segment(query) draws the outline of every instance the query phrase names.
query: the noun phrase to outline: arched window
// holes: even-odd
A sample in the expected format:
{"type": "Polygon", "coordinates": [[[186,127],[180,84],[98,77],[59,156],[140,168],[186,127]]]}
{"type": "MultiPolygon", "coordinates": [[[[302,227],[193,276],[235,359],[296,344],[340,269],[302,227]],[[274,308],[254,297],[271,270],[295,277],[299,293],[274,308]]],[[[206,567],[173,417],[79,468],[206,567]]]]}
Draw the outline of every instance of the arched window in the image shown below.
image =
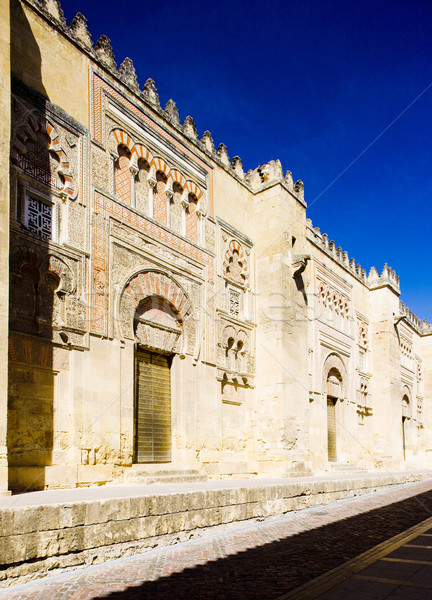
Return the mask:
{"type": "Polygon", "coordinates": [[[238,284],[243,287],[248,287],[249,283],[248,270],[247,262],[245,253],[242,247],[236,240],[232,240],[225,254],[225,259],[223,264],[224,270],[224,276],[228,279],[238,284]]]}
{"type": "Polygon", "coordinates": [[[131,174],[129,166],[130,166],[131,153],[124,145],[118,145],[118,158],[115,164],[115,197],[129,205],[131,205],[131,174]]]}
{"type": "Polygon", "coordinates": [[[198,242],[198,221],[197,208],[198,202],[197,198],[193,194],[189,193],[188,198],[188,206],[186,209],[186,237],[192,241],[196,243],[198,242]]]}
{"type": "Polygon", "coordinates": [[[148,180],[149,176],[150,167],[148,163],[145,159],[140,158],[137,164],[138,170],[135,179],[135,205],[136,209],[145,214],[149,214],[149,188],[150,188],[148,180]]]}
{"type": "Polygon", "coordinates": [[[158,171],[156,174],[156,184],[153,190],[153,218],[164,225],[167,225],[167,216],[168,212],[167,207],[167,197],[165,191],[166,190],[167,178],[164,173],[158,171]]]}
{"type": "Polygon", "coordinates": [[[169,225],[171,229],[177,233],[182,233],[182,213],[183,209],[181,203],[183,189],[179,183],[174,182],[173,187],[173,196],[171,202],[170,223],[169,225]]]}

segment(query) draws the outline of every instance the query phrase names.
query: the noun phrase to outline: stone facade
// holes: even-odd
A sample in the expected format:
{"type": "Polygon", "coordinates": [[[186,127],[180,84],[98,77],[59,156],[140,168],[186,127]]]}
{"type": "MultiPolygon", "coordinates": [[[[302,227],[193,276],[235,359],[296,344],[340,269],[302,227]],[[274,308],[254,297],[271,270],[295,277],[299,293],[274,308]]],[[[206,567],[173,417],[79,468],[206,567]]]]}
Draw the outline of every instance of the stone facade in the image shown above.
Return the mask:
{"type": "MultiPolygon", "coordinates": [[[[104,35],[93,45],[83,16],[79,13],[68,28],[57,0],[13,0],[11,13],[12,57],[1,64],[4,81],[12,74],[11,102],[2,91],[0,110],[4,110],[1,148],[10,147],[10,277],[8,404],[0,398],[0,490],[85,486],[117,481],[141,481],[148,477],[217,477],[286,476],[322,473],[344,465],[368,469],[425,467],[431,463],[432,327],[414,316],[400,301],[399,277],[388,267],[368,274],[307,219],[303,185],[276,160],[244,174],[240,157],[230,159],[223,143],[216,151],[209,131],[200,140],[191,116],[181,124],[174,100],[162,109],[154,82],[149,78],[141,91],[131,59],[127,58],[117,69],[110,42],[104,35]]],[[[7,232],[2,231],[3,274],[7,272],[7,232]]],[[[6,319],[2,297],[0,317],[6,319]]],[[[2,182],[1,197],[9,195],[2,182]]]]}

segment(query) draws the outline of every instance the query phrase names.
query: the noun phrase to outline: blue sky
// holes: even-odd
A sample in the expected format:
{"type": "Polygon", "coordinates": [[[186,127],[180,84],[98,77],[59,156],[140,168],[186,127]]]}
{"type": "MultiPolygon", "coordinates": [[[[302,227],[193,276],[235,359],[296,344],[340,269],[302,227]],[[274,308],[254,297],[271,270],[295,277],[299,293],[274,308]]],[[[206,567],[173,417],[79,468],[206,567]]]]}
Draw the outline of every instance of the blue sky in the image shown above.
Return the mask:
{"type": "Polygon", "coordinates": [[[81,0],[62,0],[62,5],[68,24],[79,10],[86,16],[94,43],[103,32],[111,39],[118,65],[128,55],[134,62],[141,88],[148,77],[155,79],[163,108],[170,97],[176,101],[182,121],[188,114],[194,117],[199,136],[208,128],[216,144],[226,143],[230,157],[240,155],[245,171],[279,157],[284,168],[304,182],[309,218],[368,270],[374,264],[380,272],[386,261],[400,276],[403,301],[420,317],[432,322],[431,232],[432,218],[432,1],[428,0],[298,0],[274,1],[269,5],[252,1],[201,2],[193,0],[146,3],[132,0],[122,6],[118,1],[92,2],[81,0]]]}

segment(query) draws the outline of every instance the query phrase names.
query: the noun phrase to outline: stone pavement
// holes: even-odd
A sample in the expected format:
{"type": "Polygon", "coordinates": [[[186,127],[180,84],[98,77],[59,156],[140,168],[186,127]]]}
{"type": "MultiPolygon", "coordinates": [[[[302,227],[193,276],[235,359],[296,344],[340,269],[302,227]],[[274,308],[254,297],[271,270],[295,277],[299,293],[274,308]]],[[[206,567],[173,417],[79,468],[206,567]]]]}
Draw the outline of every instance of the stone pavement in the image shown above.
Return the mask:
{"type": "Polygon", "coordinates": [[[0,600],[87,600],[104,597],[113,600],[150,599],[235,600],[281,600],[285,598],[358,598],[420,598],[431,597],[432,552],[428,545],[432,531],[432,520],[414,531],[415,542],[410,541],[398,549],[394,549],[397,541],[385,542],[398,534],[400,545],[413,533],[405,531],[432,516],[432,480],[403,485],[357,498],[341,500],[327,505],[289,513],[284,516],[242,526],[234,525],[228,531],[209,534],[199,539],[149,551],[140,555],[78,570],[0,591],[0,600]],[[360,557],[353,567],[353,559],[369,551],[369,559],[360,557]],[[369,550],[378,544],[385,544],[381,550],[369,550]],[[402,587],[408,577],[411,583],[402,587]],[[327,573],[327,585],[322,576],[327,573]],[[342,586],[327,591],[332,586],[342,586]],[[407,588],[411,595],[404,595],[407,588]]]}
{"type": "Polygon", "coordinates": [[[281,597],[277,600],[338,600],[342,597],[352,600],[425,600],[431,598],[432,583],[432,516],[421,523],[373,548],[352,560],[281,597]]]}

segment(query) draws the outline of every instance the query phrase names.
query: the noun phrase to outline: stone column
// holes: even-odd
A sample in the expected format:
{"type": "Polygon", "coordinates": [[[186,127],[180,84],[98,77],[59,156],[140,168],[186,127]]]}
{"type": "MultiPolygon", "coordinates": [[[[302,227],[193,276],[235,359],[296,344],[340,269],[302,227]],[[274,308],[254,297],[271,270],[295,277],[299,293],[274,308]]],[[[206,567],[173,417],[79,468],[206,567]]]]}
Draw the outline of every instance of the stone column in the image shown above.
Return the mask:
{"type": "Polygon", "coordinates": [[[0,13],[2,17],[0,21],[0,141],[0,495],[9,494],[8,489],[7,432],[8,348],[8,308],[9,296],[8,292],[9,276],[9,167],[11,112],[10,39],[10,11],[9,0],[0,0],[0,13]]]}

